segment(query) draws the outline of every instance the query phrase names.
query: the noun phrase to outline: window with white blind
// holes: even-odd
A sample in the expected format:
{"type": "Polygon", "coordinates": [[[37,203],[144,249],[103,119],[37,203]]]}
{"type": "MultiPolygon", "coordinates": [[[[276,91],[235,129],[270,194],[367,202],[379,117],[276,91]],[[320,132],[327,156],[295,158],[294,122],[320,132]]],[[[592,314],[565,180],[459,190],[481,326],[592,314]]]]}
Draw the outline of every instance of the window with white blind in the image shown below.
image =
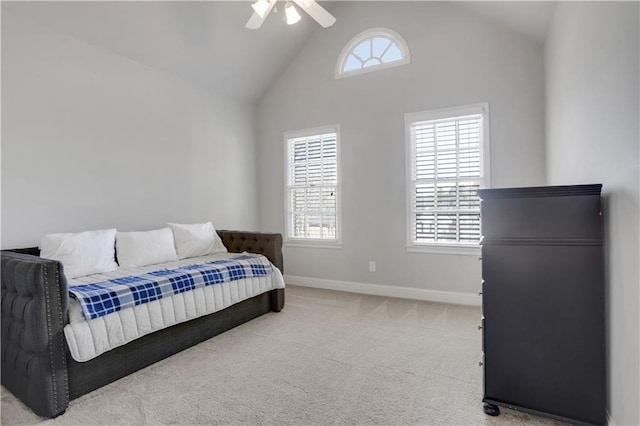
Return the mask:
{"type": "Polygon", "coordinates": [[[339,126],[337,126],[285,133],[286,177],[286,227],[285,238],[289,244],[299,243],[338,246],[340,241],[339,234],[340,229],[339,210],[339,151],[338,147],[339,137],[339,126]]]}
{"type": "Polygon", "coordinates": [[[460,253],[476,253],[481,234],[480,223],[480,202],[477,189],[488,186],[489,181],[487,124],[488,120],[488,104],[470,106],[407,114],[405,115],[408,158],[408,250],[433,251],[452,251],[460,253]]]}

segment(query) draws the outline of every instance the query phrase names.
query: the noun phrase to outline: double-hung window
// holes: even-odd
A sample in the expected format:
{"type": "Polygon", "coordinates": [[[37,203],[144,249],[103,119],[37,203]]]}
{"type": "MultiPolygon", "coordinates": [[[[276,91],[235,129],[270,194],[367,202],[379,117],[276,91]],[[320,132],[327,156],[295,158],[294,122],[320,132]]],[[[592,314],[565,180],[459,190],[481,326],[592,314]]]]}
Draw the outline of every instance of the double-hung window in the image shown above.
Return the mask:
{"type": "Polygon", "coordinates": [[[480,223],[480,201],[476,191],[489,185],[488,147],[488,104],[406,114],[405,118],[407,145],[408,187],[408,249],[412,251],[440,251],[464,254],[476,254],[481,234],[480,223]]]}
{"type": "Polygon", "coordinates": [[[340,242],[339,161],[339,129],[337,125],[328,127],[285,133],[286,193],[285,201],[286,225],[285,238],[288,244],[317,245],[339,247],[340,242]]]}

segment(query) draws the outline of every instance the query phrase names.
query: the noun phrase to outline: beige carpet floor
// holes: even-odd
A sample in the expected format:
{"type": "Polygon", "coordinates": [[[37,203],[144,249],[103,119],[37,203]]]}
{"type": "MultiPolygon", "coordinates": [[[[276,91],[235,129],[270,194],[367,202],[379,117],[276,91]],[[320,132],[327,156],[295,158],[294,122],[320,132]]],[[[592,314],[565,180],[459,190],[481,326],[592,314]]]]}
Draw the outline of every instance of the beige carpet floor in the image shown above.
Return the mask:
{"type": "Polygon", "coordinates": [[[548,419],[504,409],[499,417],[487,417],[482,410],[482,373],[478,363],[481,357],[481,336],[477,328],[481,313],[480,308],[396,299],[288,286],[286,305],[282,312],[268,314],[71,402],[65,414],[47,422],[36,416],[2,387],[1,425],[49,423],[54,424],[193,424],[374,425],[474,425],[559,424],[548,419]]]}

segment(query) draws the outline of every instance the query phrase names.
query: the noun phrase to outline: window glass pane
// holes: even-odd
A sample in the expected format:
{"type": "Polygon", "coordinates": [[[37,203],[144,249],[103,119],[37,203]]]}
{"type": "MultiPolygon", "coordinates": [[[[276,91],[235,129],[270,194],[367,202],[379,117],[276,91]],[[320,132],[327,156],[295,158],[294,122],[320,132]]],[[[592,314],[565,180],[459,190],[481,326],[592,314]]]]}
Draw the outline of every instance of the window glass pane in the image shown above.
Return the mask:
{"type": "Polygon", "coordinates": [[[418,213],[416,216],[415,237],[416,241],[420,242],[424,242],[433,241],[436,236],[436,231],[435,214],[426,214],[418,213]]]}
{"type": "Polygon", "coordinates": [[[438,150],[451,149],[456,149],[456,122],[441,122],[436,124],[436,141],[438,150]]]}
{"type": "Polygon", "coordinates": [[[306,151],[307,156],[307,160],[310,161],[319,160],[321,157],[321,140],[319,139],[308,140],[307,153],[306,151]]]}
{"type": "Polygon", "coordinates": [[[414,126],[414,134],[416,142],[418,149],[434,149],[435,139],[435,128],[433,124],[422,124],[420,125],[414,126]]]}
{"type": "Polygon", "coordinates": [[[479,210],[480,206],[480,201],[477,192],[479,188],[478,181],[474,182],[463,182],[459,183],[459,206],[461,210],[471,209],[475,210],[479,210]]]}
{"type": "Polygon", "coordinates": [[[388,38],[380,37],[376,37],[374,38],[373,39],[373,56],[378,57],[376,58],[381,58],[385,51],[389,46],[392,42],[388,38]]]}
{"type": "Polygon", "coordinates": [[[321,190],[322,202],[322,211],[325,213],[335,213],[336,207],[336,203],[335,192],[333,188],[324,188],[321,190]]]}
{"type": "Polygon", "coordinates": [[[307,230],[306,224],[307,222],[305,217],[304,214],[297,214],[295,215],[294,216],[294,229],[293,236],[296,237],[304,237],[306,233],[306,228],[307,230]]]}
{"type": "Polygon", "coordinates": [[[329,239],[336,239],[336,225],[335,216],[322,216],[322,233],[321,237],[329,239]]]}
{"type": "Polygon", "coordinates": [[[451,209],[455,209],[457,206],[457,192],[456,183],[446,182],[440,183],[439,181],[436,186],[436,202],[438,209],[442,210],[451,209]]]}
{"type": "Polygon", "coordinates": [[[460,177],[480,177],[480,155],[479,148],[474,148],[476,149],[462,150],[459,151],[459,173],[460,177]]]}
{"type": "Polygon", "coordinates": [[[461,120],[458,122],[459,128],[459,142],[460,148],[479,148],[480,140],[480,119],[474,119],[472,120],[461,120]]]}
{"type": "Polygon", "coordinates": [[[448,241],[456,241],[457,239],[458,227],[457,214],[453,213],[447,214],[436,214],[436,226],[437,240],[448,241]]]}
{"type": "Polygon", "coordinates": [[[321,211],[321,193],[320,189],[311,188],[307,189],[306,196],[307,196],[306,201],[306,209],[308,213],[312,214],[316,214],[321,211]]]}
{"type": "Polygon", "coordinates": [[[307,186],[307,168],[306,164],[296,164],[294,167],[293,182],[289,183],[297,186],[307,186]]]}
{"type": "Polygon", "coordinates": [[[309,163],[307,166],[308,171],[307,174],[308,184],[311,186],[318,186],[322,184],[322,164],[318,162],[314,163],[309,163]]]}
{"type": "Polygon", "coordinates": [[[323,158],[326,159],[335,159],[336,157],[336,140],[332,136],[328,136],[328,137],[323,138],[323,147],[322,145],[323,153],[323,158]]]}
{"type": "Polygon", "coordinates": [[[353,49],[353,53],[359,58],[364,61],[365,60],[371,57],[371,39],[367,39],[361,43],[353,49]]]}
{"type": "Polygon", "coordinates": [[[362,65],[365,67],[369,67],[373,66],[378,65],[381,63],[377,58],[372,58],[368,60],[362,65]]]}
{"type": "Polygon", "coordinates": [[[474,214],[460,214],[459,219],[459,225],[460,229],[459,233],[461,242],[478,242],[480,238],[480,216],[479,212],[474,214]]]}
{"type": "Polygon", "coordinates": [[[311,238],[318,239],[322,237],[322,225],[323,227],[322,219],[322,215],[315,213],[308,217],[308,225],[307,238],[311,238]]]}
{"type": "Polygon", "coordinates": [[[392,44],[384,55],[383,54],[382,60],[385,64],[386,63],[402,59],[402,54],[399,48],[394,44],[392,44]]]}
{"type": "Polygon", "coordinates": [[[416,197],[415,206],[416,211],[432,209],[435,207],[435,197],[434,184],[419,184],[416,186],[415,197],[416,197]]]}
{"type": "Polygon", "coordinates": [[[436,170],[436,178],[441,179],[456,178],[457,174],[457,155],[456,151],[438,151],[437,155],[436,170]]]}
{"type": "Polygon", "coordinates": [[[345,72],[353,70],[362,68],[362,61],[358,59],[352,54],[351,53],[348,57],[344,67],[343,70],[345,72]]]}
{"type": "Polygon", "coordinates": [[[416,154],[416,178],[419,180],[427,179],[431,179],[435,178],[436,168],[436,153],[433,151],[428,151],[424,150],[420,151],[416,154]]]}
{"type": "Polygon", "coordinates": [[[303,214],[306,210],[306,197],[305,190],[301,189],[295,189],[291,191],[291,206],[292,210],[296,213],[303,214]]]}
{"type": "Polygon", "coordinates": [[[293,158],[294,162],[301,162],[306,161],[306,150],[307,152],[306,140],[301,140],[303,141],[298,141],[294,142],[294,147],[293,158]]]}
{"type": "Polygon", "coordinates": [[[327,162],[322,165],[323,185],[330,185],[335,186],[337,183],[337,168],[335,162],[327,162]]]}

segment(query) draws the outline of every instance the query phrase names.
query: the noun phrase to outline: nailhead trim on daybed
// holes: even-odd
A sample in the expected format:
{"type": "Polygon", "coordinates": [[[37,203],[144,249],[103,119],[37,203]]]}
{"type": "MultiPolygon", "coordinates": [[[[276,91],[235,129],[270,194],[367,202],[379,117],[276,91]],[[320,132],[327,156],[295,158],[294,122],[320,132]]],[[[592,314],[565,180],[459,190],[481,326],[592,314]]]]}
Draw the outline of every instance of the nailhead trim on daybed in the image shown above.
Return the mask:
{"type": "Polygon", "coordinates": [[[59,286],[49,284],[62,282],[66,292],[66,282],[60,273],[61,263],[19,253],[3,252],[1,289],[2,293],[2,384],[33,409],[36,414],[43,416],[55,415],[65,410],[69,401],[65,354],[66,344],[62,332],[67,310],[67,297],[61,295],[59,286]]]}

